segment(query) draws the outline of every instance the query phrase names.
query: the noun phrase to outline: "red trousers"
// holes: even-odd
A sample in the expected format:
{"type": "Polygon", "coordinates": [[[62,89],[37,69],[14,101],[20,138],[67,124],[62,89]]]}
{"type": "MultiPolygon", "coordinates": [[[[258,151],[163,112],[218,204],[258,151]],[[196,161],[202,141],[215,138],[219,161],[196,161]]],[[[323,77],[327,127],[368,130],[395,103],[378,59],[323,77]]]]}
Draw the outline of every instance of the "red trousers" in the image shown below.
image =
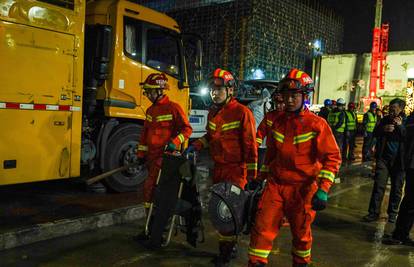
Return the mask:
{"type": "Polygon", "coordinates": [[[152,203],[154,190],[156,183],[161,167],[162,162],[162,158],[158,158],[160,159],[151,160],[148,164],[148,176],[145,181],[144,184],[143,189],[144,201],[144,205],[147,209],[149,207],[149,203],[152,203]]]}
{"type": "Polygon", "coordinates": [[[213,175],[212,180],[214,185],[215,184],[222,182],[230,182],[242,188],[243,189],[247,182],[247,171],[246,167],[242,166],[239,164],[225,164],[227,165],[216,164],[214,167],[213,175]]]}
{"type": "Polygon", "coordinates": [[[315,217],[315,212],[311,207],[311,200],[314,194],[317,190],[317,183],[307,184],[279,184],[271,181],[267,184],[258,206],[254,228],[252,229],[249,250],[249,264],[262,263],[267,264],[268,260],[267,258],[272,249],[273,241],[277,236],[284,216],[286,216],[290,224],[291,232],[293,237],[292,248],[293,264],[309,263],[311,259],[311,247],[312,243],[311,224],[315,217]]]}

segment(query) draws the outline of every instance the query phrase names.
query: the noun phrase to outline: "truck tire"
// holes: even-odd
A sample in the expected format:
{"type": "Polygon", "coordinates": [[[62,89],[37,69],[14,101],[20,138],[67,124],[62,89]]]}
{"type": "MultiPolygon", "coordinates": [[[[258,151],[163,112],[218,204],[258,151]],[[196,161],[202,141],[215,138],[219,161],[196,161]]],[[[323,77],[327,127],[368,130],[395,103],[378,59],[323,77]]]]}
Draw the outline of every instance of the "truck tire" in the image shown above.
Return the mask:
{"type": "MultiPolygon", "coordinates": [[[[140,125],[130,123],[126,124],[122,124],[116,127],[110,137],[105,151],[104,172],[106,172],[127,164],[133,162],[136,156],[135,150],[137,146],[143,127],[140,125]]],[[[125,171],[116,173],[106,178],[105,183],[109,188],[116,192],[121,192],[136,191],[139,184],[140,184],[144,181],[148,174],[145,168],[134,167],[125,171]]]]}

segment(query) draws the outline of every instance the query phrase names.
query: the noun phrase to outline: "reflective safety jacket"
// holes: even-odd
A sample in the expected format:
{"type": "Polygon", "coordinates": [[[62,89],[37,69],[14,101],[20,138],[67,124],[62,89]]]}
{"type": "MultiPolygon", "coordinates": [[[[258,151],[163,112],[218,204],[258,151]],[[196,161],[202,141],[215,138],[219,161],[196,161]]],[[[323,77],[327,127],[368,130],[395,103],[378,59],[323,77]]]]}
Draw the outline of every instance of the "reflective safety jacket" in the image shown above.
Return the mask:
{"type": "Polygon", "coordinates": [[[257,129],[256,138],[257,145],[260,146],[263,142],[266,136],[267,138],[268,136],[268,134],[271,133],[271,128],[273,124],[273,120],[277,117],[277,114],[281,112],[276,110],[266,113],[263,119],[260,123],[257,129]]]}
{"type": "Polygon", "coordinates": [[[227,104],[220,108],[213,107],[209,112],[208,117],[208,124],[206,127],[207,132],[204,136],[193,143],[197,150],[209,147],[210,155],[216,164],[224,166],[227,164],[238,164],[242,167],[247,169],[247,178],[255,178],[257,173],[257,151],[256,140],[255,121],[251,111],[245,106],[239,103],[236,99],[232,98],[227,104]]]}
{"type": "Polygon", "coordinates": [[[306,109],[298,113],[281,112],[275,119],[272,128],[272,138],[269,143],[266,154],[264,170],[269,172],[270,179],[277,183],[286,184],[296,184],[301,183],[310,184],[316,180],[318,180],[319,185],[324,191],[328,192],[340,167],[341,161],[340,151],[337,145],[333,134],[329,126],[324,119],[306,109]]]}
{"type": "Polygon", "coordinates": [[[356,120],[357,118],[355,112],[347,110],[346,112],[345,110],[346,118],[346,127],[347,131],[355,131],[356,129],[356,120]]]}
{"type": "Polygon", "coordinates": [[[178,147],[188,139],[192,132],[192,129],[189,123],[188,119],[183,110],[178,104],[169,100],[168,96],[165,96],[149,107],[146,113],[146,119],[144,123],[144,127],[138,147],[138,157],[142,157],[146,156],[148,160],[153,160],[162,156],[165,147],[169,142],[173,142],[178,147]]]}
{"type": "Polygon", "coordinates": [[[369,111],[365,113],[364,116],[363,122],[364,126],[366,132],[371,133],[373,132],[375,127],[377,123],[377,118],[376,114],[375,114],[370,111],[369,111]]]}
{"type": "Polygon", "coordinates": [[[345,131],[346,123],[345,112],[337,110],[338,111],[331,111],[328,116],[328,122],[331,127],[333,131],[337,132],[342,133],[345,131]]]}

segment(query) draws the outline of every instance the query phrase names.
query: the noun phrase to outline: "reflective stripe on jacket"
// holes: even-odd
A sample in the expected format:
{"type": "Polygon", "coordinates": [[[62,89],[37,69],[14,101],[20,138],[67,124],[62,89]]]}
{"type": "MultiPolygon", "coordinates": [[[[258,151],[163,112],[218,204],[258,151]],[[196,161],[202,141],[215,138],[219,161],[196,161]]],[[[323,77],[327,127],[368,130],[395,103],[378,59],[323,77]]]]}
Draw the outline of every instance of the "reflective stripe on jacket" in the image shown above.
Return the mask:
{"type": "Polygon", "coordinates": [[[355,112],[351,111],[345,111],[347,118],[346,125],[346,129],[349,131],[355,131],[356,129],[356,116],[355,112]]]}
{"type": "Polygon", "coordinates": [[[146,156],[150,160],[161,157],[165,147],[169,142],[173,142],[178,147],[188,139],[192,132],[192,129],[189,123],[188,119],[183,110],[177,103],[170,101],[168,97],[165,96],[149,107],[146,113],[146,119],[144,123],[144,127],[138,147],[138,157],[142,157],[146,156]]]}
{"type": "Polygon", "coordinates": [[[275,110],[267,113],[266,113],[263,119],[260,123],[257,129],[256,137],[256,141],[259,147],[261,145],[266,137],[269,138],[269,135],[271,131],[271,126],[272,128],[274,118],[276,117],[279,112],[275,110]]]}
{"type": "Polygon", "coordinates": [[[204,136],[193,143],[197,150],[208,147],[212,158],[216,164],[232,164],[237,163],[246,168],[248,177],[256,177],[257,171],[257,155],[256,134],[254,118],[251,111],[245,106],[239,103],[236,99],[232,98],[229,102],[219,109],[214,108],[210,109],[208,116],[208,123],[206,128],[207,132],[204,136]]]}
{"type": "Polygon", "coordinates": [[[332,132],[329,126],[323,118],[319,117],[306,109],[298,114],[293,114],[286,112],[281,112],[275,119],[272,128],[272,133],[273,137],[269,143],[266,154],[265,159],[270,171],[270,177],[277,182],[290,184],[305,183],[311,183],[318,178],[321,188],[327,192],[334,181],[335,176],[339,169],[341,161],[340,152],[332,132]]]}

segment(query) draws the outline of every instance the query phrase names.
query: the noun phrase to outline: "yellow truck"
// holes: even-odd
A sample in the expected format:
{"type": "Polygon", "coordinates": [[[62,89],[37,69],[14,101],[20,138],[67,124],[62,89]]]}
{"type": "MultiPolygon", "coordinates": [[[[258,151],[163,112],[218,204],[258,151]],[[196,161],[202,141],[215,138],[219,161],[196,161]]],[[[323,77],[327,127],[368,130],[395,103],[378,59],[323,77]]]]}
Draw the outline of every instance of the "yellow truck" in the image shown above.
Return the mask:
{"type": "MultiPolygon", "coordinates": [[[[90,176],[111,170],[134,160],[136,147],[145,117],[145,111],[151,104],[143,95],[140,85],[151,72],[164,72],[168,76],[170,88],[168,95],[188,112],[190,107],[187,69],[190,64],[201,68],[201,41],[181,34],[178,24],[170,17],[139,5],[132,1],[120,0],[89,1],[79,0],[0,0],[0,185],[13,184],[76,177],[85,174],[90,176]],[[192,44],[192,62],[185,57],[187,42],[192,44]]],[[[134,190],[147,174],[135,167],[108,177],[105,182],[112,190],[120,192],[134,190]]]]}

